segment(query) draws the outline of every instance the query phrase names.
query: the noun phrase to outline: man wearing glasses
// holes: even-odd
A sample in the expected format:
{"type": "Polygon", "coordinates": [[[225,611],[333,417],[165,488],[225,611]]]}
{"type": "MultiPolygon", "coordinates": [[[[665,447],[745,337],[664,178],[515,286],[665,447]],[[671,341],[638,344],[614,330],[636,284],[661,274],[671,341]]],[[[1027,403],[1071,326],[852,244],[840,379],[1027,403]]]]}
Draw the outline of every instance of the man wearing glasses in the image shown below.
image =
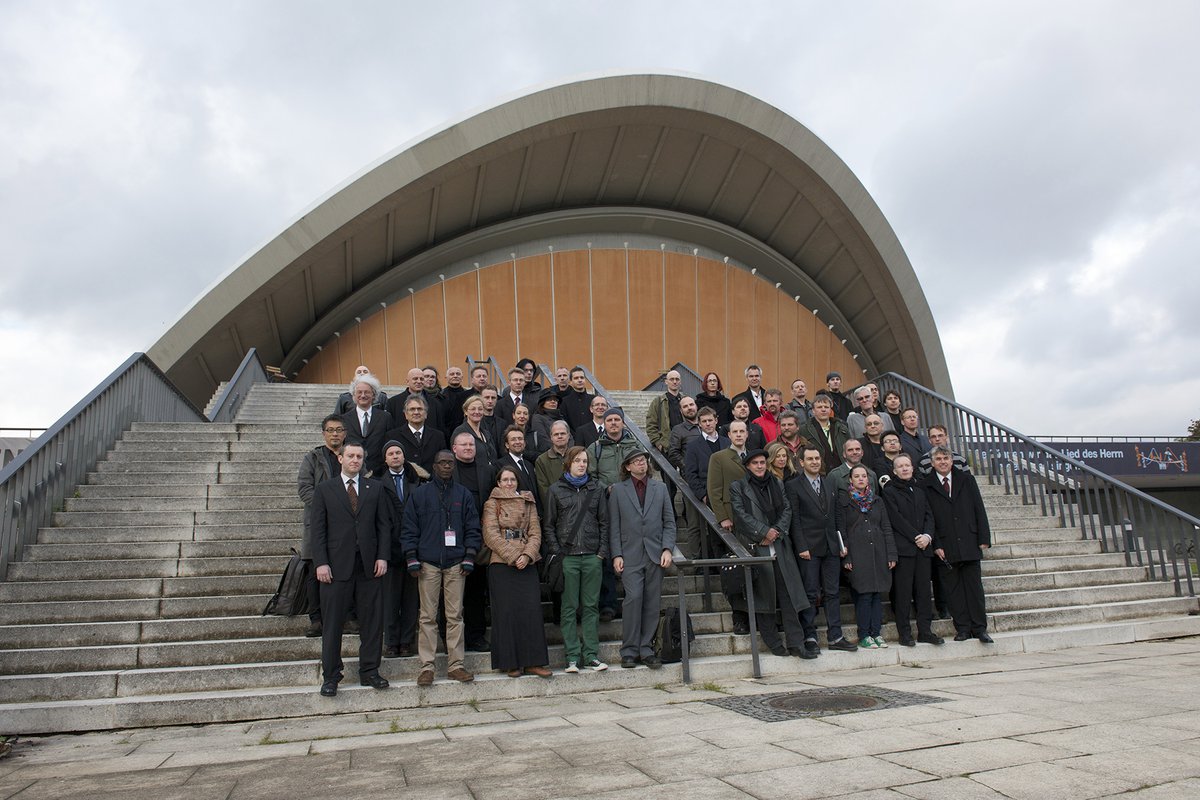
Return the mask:
{"type": "Polygon", "coordinates": [[[310,602],[309,627],[305,635],[314,638],[322,635],[322,619],[319,603],[314,602],[319,595],[319,587],[312,564],[312,503],[316,486],[322,482],[340,474],[341,468],[337,453],[346,438],[346,430],[342,417],[332,413],[322,421],[323,444],[318,446],[304,456],[298,472],[298,494],[304,505],[304,524],[300,558],[309,561],[308,595],[310,602]]]}

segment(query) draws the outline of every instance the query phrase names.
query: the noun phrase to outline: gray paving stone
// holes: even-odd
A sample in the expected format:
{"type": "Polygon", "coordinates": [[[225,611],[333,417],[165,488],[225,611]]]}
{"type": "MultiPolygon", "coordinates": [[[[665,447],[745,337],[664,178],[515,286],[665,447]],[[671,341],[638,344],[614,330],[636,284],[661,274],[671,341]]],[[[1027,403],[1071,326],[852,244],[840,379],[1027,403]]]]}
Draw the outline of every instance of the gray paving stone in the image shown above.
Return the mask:
{"type": "MultiPolygon", "coordinates": [[[[714,778],[705,778],[652,786],[642,786],[630,789],[622,789],[591,794],[587,800],[677,800],[682,797],[691,800],[753,800],[753,796],[741,791],[721,780],[714,778]]],[[[556,796],[555,800],[579,800],[579,795],[572,793],[556,796]]]]}
{"type": "Polygon", "coordinates": [[[1008,739],[994,739],[971,742],[924,750],[885,754],[879,758],[932,775],[947,777],[1012,766],[1067,757],[1074,753],[1068,750],[1008,739]]]}
{"type": "Polygon", "coordinates": [[[1004,795],[967,777],[952,777],[899,787],[897,791],[905,797],[917,798],[917,800],[1009,800],[1004,795]]]}
{"type": "Polygon", "coordinates": [[[1151,745],[1171,745],[1196,739],[1198,732],[1159,725],[1156,720],[1151,724],[1139,722],[1103,723],[1015,736],[1018,739],[1073,750],[1081,754],[1094,754],[1128,749],[1132,747],[1151,745]]]}
{"type": "Polygon", "coordinates": [[[1107,753],[1070,758],[1057,762],[1060,766],[1130,782],[1134,787],[1151,786],[1164,782],[1200,776],[1200,762],[1195,753],[1187,753],[1161,745],[1126,749],[1112,753],[1107,753]]]}
{"type": "Polygon", "coordinates": [[[971,776],[974,781],[986,785],[1015,800],[1040,800],[1050,797],[1060,800],[1085,800],[1137,788],[1137,783],[1109,775],[1097,776],[1066,767],[1059,763],[1036,763],[976,773],[971,776]]]}
{"type": "Polygon", "coordinates": [[[911,726],[912,730],[943,737],[959,742],[965,742],[1010,737],[1069,727],[1067,723],[1021,713],[1003,712],[934,723],[919,724],[911,726]]]}
{"type": "Polygon", "coordinates": [[[540,800],[561,794],[564,787],[571,787],[578,797],[586,797],[597,792],[640,787],[655,784],[654,780],[641,771],[623,763],[613,763],[594,766],[570,767],[552,771],[540,770],[510,775],[484,775],[468,779],[467,783],[477,800],[511,800],[518,797],[522,800],[540,800]]]}
{"type": "Polygon", "coordinates": [[[1200,796],[1200,779],[1187,779],[1179,781],[1174,781],[1117,795],[1110,795],[1109,797],[1119,797],[1125,800],[1193,800],[1200,796]]]}
{"type": "Polygon", "coordinates": [[[832,797],[867,790],[897,787],[929,779],[928,775],[871,757],[866,756],[825,763],[818,763],[751,773],[729,775],[724,780],[761,800],[832,797]]]}
{"type": "Polygon", "coordinates": [[[308,754],[310,747],[310,741],[300,742],[243,746],[217,749],[205,749],[190,751],[175,752],[162,766],[169,768],[180,767],[196,767],[210,765],[223,765],[247,761],[263,761],[283,758],[304,756],[308,754]]]}
{"type": "Polygon", "coordinates": [[[845,758],[928,748],[952,743],[949,738],[913,728],[894,727],[800,738],[774,742],[778,746],[801,754],[818,761],[832,761],[845,758]]]}
{"type": "Polygon", "coordinates": [[[685,781],[692,777],[722,777],[736,773],[748,773],[814,763],[814,760],[792,751],[777,747],[768,743],[757,743],[743,748],[722,750],[718,759],[706,752],[692,752],[666,758],[652,756],[641,759],[628,761],[631,765],[661,783],[685,781]]]}

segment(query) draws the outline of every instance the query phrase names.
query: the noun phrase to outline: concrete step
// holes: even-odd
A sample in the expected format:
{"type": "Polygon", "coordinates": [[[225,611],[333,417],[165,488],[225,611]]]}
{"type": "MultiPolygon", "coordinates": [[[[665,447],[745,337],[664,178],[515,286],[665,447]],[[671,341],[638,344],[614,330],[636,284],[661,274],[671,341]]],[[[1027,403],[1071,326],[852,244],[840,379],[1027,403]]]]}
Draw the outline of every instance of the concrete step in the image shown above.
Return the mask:
{"type": "Polygon", "coordinates": [[[982,562],[981,567],[984,576],[1007,574],[1026,574],[1044,571],[1052,572],[1125,566],[1124,554],[1095,552],[1079,555],[1053,555],[1010,557],[995,557],[989,552],[989,557],[982,562]]]}
{"type": "Polygon", "coordinates": [[[165,422],[134,422],[130,429],[135,432],[152,432],[150,431],[177,433],[188,432],[220,433],[225,434],[236,434],[238,429],[234,423],[213,423],[197,422],[193,423],[165,422]]]}
{"type": "Polygon", "coordinates": [[[987,595],[986,604],[989,611],[1000,612],[1095,605],[1109,603],[1174,597],[1173,585],[1162,582],[1141,581],[1136,583],[1101,585],[1048,589],[1032,591],[1001,592],[987,595]]]}
{"type": "Polygon", "coordinates": [[[1035,558],[1041,556],[1050,556],[1083,555],[1101,552],[1101,545],[1099,541],[1081,540],[1035,542],[1025,543],[1003,544],[995,545],[987,551],[986,559],[1025,558],[1035,558]]]}
{"type": "Polygon", "coordinates": [[[8,566],[8,581],[38,581],[47,582],[135,578],[238,575],[271,573],[281,575],[288,560],[288,554],[275,556],[199,558],[115,558],[111,560],[79,560],[14,562],[8,566]]]}
{"type": "Polygon", "coordinates": [[[278,586],[279,574],[208,577],[135,578],[100,580],[18,581],[0,582],[0,601],[9,602],[128,599],[138,599],[162,597],[184,597],[272,593],[278,586]]]}
{"type": "Polygon", "coordinates": [[[277,495],[244,495],[228,497],[146,497],[68,498],[64,505],[64,512],[148,512],[187,511],[196,512],[208,510],[245,511],[302,509],[303,505],[293,485],[291,492],[277,495]]]}
{"type": "Polygon", "coordinates": [[[985,575],[983,581],[985,592],[990,596],[996,593],[1019,591],[1034,591],[1053,588],[1063,588],[1125,583],[1132,583],[1146,579],[1148,573],[1144,567],[1116,567],[1114,568],[1084,569],[1058,572],[1045,572],[1005,575],[985,575]]]}
{"type": "Polygon", "coordinates": [[[1163,615],[1197,614],[1197,599],[1173,597],[1168,597],[1050,608],[989,612],[989,626],[996,631],[1013,631],[1022,629],[1070,625],[1092,624],[1163,615]]]}
{"type": "Polygon", "coordinates": [[[178,498],[193,498],[202,500],[208,496],[210,487],[203,484],[187,483],[178,484],[136,484],[132,485],[110,484],[83,484],[76,488],[74,499],[86,499],[91,500],[108,499],[127,500],[131,498],[150,498],[155,499],[178,498]]]}
{"type": "Polygon", "coordinates": [[[204,597],[181,597],[159,598],[9,602],[0,606],[0,625],[47,624],[59,624],[73,622],[133,621],[205,617],[216,615],[241,616],[260,614],[272,594],[246,594],[242,595],[216,595],[204,597]]]}

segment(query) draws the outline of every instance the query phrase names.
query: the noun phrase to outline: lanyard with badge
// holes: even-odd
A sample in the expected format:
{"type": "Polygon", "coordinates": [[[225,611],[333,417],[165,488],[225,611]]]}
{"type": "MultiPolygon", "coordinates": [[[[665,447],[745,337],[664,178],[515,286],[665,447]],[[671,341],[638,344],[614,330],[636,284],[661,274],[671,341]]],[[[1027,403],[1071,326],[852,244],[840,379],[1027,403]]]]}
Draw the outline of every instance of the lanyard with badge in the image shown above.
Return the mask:
{"type": "Polygon", "coordinates": [[[443,511],[444,521],[444,546],[450,548],[454,548],[458,546],[457,539],[457,533],[451,524],[451,518],[449,497],[450,495],[448,484],[445,489],[439,488],[439,502],[443,511]]]}

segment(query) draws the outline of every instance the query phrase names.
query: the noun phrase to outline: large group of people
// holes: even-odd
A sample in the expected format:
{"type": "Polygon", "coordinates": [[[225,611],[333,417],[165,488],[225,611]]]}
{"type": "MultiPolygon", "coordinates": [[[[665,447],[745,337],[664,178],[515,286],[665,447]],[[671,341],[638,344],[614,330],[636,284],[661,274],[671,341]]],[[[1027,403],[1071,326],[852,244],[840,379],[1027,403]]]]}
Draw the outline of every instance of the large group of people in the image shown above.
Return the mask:
{"type": "MultiPolygon", "coordinates": [[[[757,364],[745,368],[746,389],[728,398],[719,374],[708,372],[694,398],[681,392],[682,375],[669,371],[645,418],[646,438],[677,474],[655,477],[652,458],[626,426],[625,412],[589,390],[584,368],[559,368],[543,388],[533,361],[523,358],[508,372],[504,388],[494,385],[487,366],[446,369],[445,385],[433,365],[408,371],[405,390],[389,397],[363,364],[322,425],[323,442],[305,455],[297,483],[305,507],[302,558],[312,560],[310,594],[321,599],[309,616],[308,635],[322,637],[322,695],[335,696],[343,674],[340,642],[347,625],[359,626],[361,684],[382,689],[381,658],[418,657],[418,686],[432,685],[439,642],[444,641],[447,679],[471,682],[465,652],[490,652],[492,669],[514,676],[552,677],[542,609],[548,583],[563,641],[566,673],[609,668],[600,658],[599,626],[621,618],[621,668],[662,666],[653,641],[659,619],[662,582],[677,550],[687,557],[722,554],[734,542],[773,561],[753,568],[753,623],[772,654],[812,659],[821,654],[817,619],[824,610],[826,648],[845,651],[889,646],[882,634],[884,596],[890,597],[899,645],[944,643],[932,628],[935,617],[953,618],[957,640],[989,641],[979,560],[991,541],[982,499],[965,458],[949,449],[946,426],[921,427],[918,412],[897,393],[866,384],[845,395],[836,371],[811,398],[805,380],[792,380],[789,398],[767,384],[757,364]],[[709,530],[701,510],[685,500],[676,505],[676,482],[710,508],[721,530],[709,530]],[[847,638],[841,619],[842,590],[850,592],[857,633],[847,638]]],[[[745,594],[729,587],[735,634],[749,634],[751,621],[745,594]]]]}

